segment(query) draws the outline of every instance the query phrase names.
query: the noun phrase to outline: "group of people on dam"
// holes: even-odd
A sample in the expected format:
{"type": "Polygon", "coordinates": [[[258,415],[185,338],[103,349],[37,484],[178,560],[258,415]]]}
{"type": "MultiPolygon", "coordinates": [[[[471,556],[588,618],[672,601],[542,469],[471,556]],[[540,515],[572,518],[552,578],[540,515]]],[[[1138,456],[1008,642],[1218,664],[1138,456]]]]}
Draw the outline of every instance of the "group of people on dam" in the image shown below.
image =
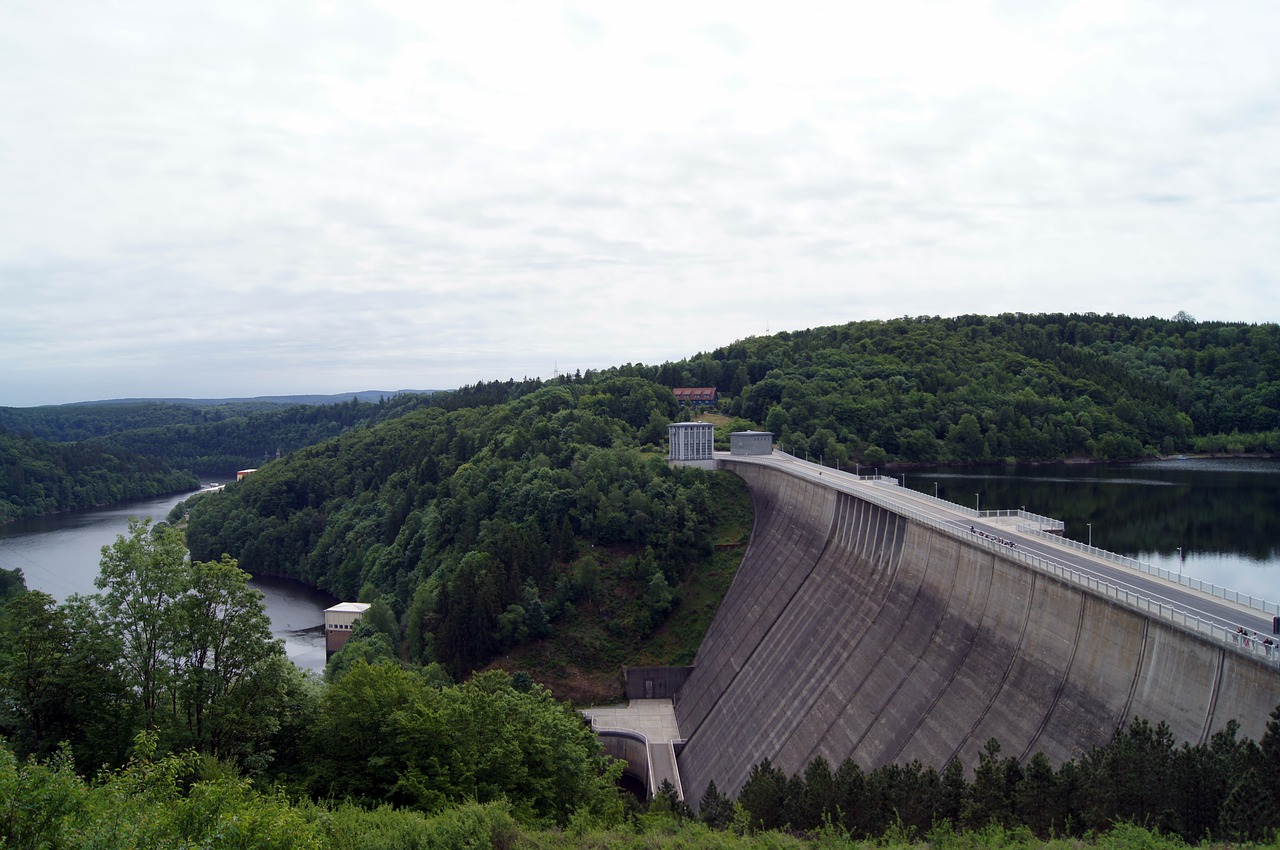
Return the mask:
{"type": "Polygon", "coordinates": [[[971,525],[970,532],[987,539],[994,541],[999,544],[1007,546],[1011,548],[1015,548],[1015,542],[977,529],[971,525]]]}
{"type": "Polygon", "coordinates": [[[1251,633],[1242,626],[1238,626],[1236,632],[1235,639],[1237,644],[1241,644],[1246,647],[1251,646],[1251,642],[1262,647],[1266,657],[1271,657],[1276,644],[1272,637],[1261,638],[1255,633],[1251,633]]]}

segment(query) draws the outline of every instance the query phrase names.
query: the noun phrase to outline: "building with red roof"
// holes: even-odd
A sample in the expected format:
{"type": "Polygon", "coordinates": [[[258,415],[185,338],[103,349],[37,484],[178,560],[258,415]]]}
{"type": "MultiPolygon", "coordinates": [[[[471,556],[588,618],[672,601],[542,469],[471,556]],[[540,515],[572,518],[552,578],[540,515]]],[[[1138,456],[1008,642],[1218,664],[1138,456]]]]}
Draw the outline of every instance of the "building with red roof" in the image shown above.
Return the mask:
{"type": "Polygon", "coordinates": [[[674,388],[672,391],[677,401],[677,403],[704,406],[716,404],[717,392],[715,387],[688,387],[684,388],[674,388]]]}

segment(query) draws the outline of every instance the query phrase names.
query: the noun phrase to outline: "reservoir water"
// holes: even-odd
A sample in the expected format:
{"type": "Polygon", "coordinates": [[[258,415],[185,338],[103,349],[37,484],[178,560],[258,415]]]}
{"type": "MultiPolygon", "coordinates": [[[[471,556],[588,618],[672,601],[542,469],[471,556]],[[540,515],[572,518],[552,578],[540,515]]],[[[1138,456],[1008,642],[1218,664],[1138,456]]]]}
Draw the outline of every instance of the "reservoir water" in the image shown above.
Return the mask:
{"type": "Polygon", "coordinates": [[[1193,458],[1117,464],[1056,464],[1010,467],[924,468],[905,471],[905,486],[964,505],[986,510],[1019,508],[1065,521],[1066,537],[1225,587],[1280,602],[1280,459],[1193,458]]]}
{"type": "MultiPolygon", "coordinates": [[[[164,521],[174,505],[192,494],[188,493],[106,508],[81,511],[18,521],[0,526],[0,568],[22,568],[28,588],[44,591],[60,602],[73,594],[89,595],[97,591],[93,581],[97,578],[102,547],[112,544],[117,536],[127,532],[129,517],[150,518],[154,522],[164,521]]],[[[274,635],[284,641],[287,654],[301,668],[322,671],[325,663],[323,611],[338,600],[299,583],[281,579],[255,578],[250,583],[262,592],[274,635]]]]}

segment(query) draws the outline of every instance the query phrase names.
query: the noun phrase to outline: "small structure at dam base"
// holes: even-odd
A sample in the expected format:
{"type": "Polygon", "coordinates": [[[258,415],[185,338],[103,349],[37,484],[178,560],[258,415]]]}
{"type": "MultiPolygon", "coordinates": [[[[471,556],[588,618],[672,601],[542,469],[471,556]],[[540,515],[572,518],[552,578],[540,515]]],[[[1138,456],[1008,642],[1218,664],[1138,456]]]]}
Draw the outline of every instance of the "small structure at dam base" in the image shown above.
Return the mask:
{"type": "Polygon", "coordinates": [[[326,660],[332,657],[349,639],[355,625],[370,607],[370,603],[350,602],[342,602],[325,610],[326,660]]]}

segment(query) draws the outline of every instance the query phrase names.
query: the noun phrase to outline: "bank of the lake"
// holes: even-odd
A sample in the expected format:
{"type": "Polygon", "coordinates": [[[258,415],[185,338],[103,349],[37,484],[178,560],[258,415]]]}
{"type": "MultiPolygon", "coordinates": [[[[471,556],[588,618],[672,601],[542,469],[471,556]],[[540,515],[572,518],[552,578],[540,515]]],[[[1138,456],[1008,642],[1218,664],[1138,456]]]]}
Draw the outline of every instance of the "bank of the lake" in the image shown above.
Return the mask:
{"type": "MultiPolygon", "coordinates": [[[[21,568],[29,588],[44,591],[60,602],[73,594],[94,594],[102,548],[111,544],[118,535],[126,533],[130,517],[150,518],[154,523],[165,519],[174,505],[193,494],[189,492],[115,506],[26,519],[0,526],[0,568],[21,568]]],[[[330,595],[291,580],[261,577],[250,583],[262,592],[274,636],[282,640],[289,657],[302,668],[319,671],[324,669],[323,610],[336,602],[330,595]]]]}

